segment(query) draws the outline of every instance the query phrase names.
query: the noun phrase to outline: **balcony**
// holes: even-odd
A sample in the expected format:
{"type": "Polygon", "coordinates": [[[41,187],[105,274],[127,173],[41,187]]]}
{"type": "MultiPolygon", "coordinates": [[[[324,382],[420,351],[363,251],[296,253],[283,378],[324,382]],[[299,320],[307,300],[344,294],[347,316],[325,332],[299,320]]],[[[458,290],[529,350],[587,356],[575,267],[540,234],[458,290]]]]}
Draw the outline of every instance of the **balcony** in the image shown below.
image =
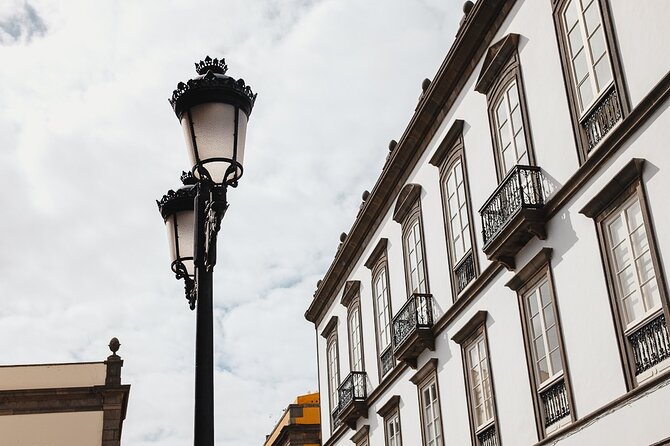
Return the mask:
{"type": "Polygon", "coordinates": [[[340,412],[340,404],[338,404],[333,410],[331,416],[331,421],[332,431],[336,430],[341,424],[341,421],[339,416],[340,412]]]}
{"type": "Polygon", "coordinates": [[[545,429],[549,430],[553,426],[557,427],[562,424],[558,422],[570,416],[570,407],[564,379],[561,379],[540,392],[540,397],[542,404],[544,423],[545,429]]]}
{"type": "Polygon", "coordinates": [[[670,339],[664,314],[662,313],[633,332],[628,337],[633,353],[635,364],[635,373],[636,377],[653,368],[670,357],[670,339]]]}
{"type": "Polygon", "coordinates": [[[433,319],[432,296],[429,294],[424,294],[414,293],[393,319],[393,336],[394,354],[397,359],[406,363],[416,369],[417,360],[418,356],[427,348],[434,352],[434,336],[432,331],[433,319]]]}
{"type": "Polygon", "coordinates": [[[542,240],[546,238],[544,205],[546,196],[544,189],[544,177],[539,167],[516,165],[507,175],[484,205],[479,211],[482,219],[484,245],[483,250],[489,260],[499,262],[512,271],[515,267],[514,257],[529,240],[535,235],[542,240]]]}
{"type": "Polygon", "coordinates": [[[477,440],[479,446],[497,446],[498,442],[497,441],[496,428],[495,424],[493,424],[481,431],[476,434],[477,440]]]}
{"type": "Polygon", "coordinates": [[[383,377],[394,368],[395,364],[394,362],[393,351],[392,347],[389,343],[389,345],[382,353],[380,358],[381,366],[381,376],[383,377]]]}
{"type": "Polygon", "coordinates": [[[589,153],[622,118],[622,111],[616,87],[612,86],[609,92],[603,96],[599,102],[584,118],[581,123],[586,135],[589,153]]]}
{"type": "Polygon", "coordinates": [[[456,290],[459,294],[470,282],[475,276],[474,259],[472,249],[470,252],[461,259],[454,269],[454,274],[456,278],[456,290]]]}
{"type": "Polygon", "coordinates": [[[352,429],[355,429],[358,418],[363,417],[367,417],[368,409],[366,401],[367,396],[366,385],[366,372],[352,371],[340,385],[338,389],[339,399],[338,414],[339,420],[343,422],[352,429]]]}

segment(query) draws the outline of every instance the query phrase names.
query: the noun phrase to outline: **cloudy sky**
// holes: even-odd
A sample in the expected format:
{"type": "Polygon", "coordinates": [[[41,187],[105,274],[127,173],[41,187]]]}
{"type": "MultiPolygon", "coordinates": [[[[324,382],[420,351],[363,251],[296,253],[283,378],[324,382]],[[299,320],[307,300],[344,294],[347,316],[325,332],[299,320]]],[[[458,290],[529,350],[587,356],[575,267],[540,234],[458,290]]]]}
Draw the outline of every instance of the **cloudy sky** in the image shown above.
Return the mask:
{"type": "Polygon", "coordinates": [[[453,40],[462,5],[461,0],[256,0],[180,1],[1,0],[0,9],[0,309],[0,364],[103,360],[109,353],[106,346],[112,335],[120,338],[124,381],[132,386],[123,438],[126,445],[184,446],[192,441],[194,317],[183,296],[183,289],[170,272],[165,231],[154,200],[179,184],[179,173],[189,167],[180,127],[167,101],[177,82],[194,76],[193,63],[207,55],[225,57],[233,77],[243,77],[259,95],[249,124],[244,179],[229,195],[231,205],[223,223],[215,279],[216,393],[217,443],[228,446],[260,446],[287,404],[299,394],[317,389],[314,327],[303,318],[316,284],[332,262],[340,233],[349,229],[365,189],[371,189],[386,158],[388,141],[400,138],[419,98],[421,81],[434,75],[453,40]]]}

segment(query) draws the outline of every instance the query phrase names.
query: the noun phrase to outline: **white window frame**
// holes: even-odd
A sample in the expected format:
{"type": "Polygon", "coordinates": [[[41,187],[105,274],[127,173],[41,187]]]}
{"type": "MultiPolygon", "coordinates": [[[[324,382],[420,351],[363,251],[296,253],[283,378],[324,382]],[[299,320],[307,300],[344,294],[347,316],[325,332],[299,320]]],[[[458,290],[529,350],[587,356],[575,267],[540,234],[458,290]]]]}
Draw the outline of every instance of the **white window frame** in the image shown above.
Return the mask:
{"type": "Polygon", "coordinates": [[[436,376],[432,376],[426,383],[419,387],[420,401],[420,405],[423,435],[424,446],[444,446],[442,427],[441,410],[436,376]],[[428,399],[426,399],[426,393],[428,393],[428,399]]]}
{"type": "Polygon", "coordinates": [[[561,31],[565,40],[572,84],[578,102],[577,106],[581,117],[585,116],[602,95],[614,83],[614,73],[604,25],[599,0],[568,0],[561,12],[561,31]],[[585,11],[590,7],[597,7],[598,23],[594,30],[588,31],[586,27],[585,11]],[[594,62],[593,49],[590,41],[599,31],[604,45],[604,52],[594,62]],[[584,79],[577,79],[576,66],[575,62],[577,57],[583,51],[588,73],[584,79]],[[597,77],[595,66],[604,58],[609,72],[609,79],[605,82],[600,81],[597,77]],[[579,33],[581,37],[581,49],[574,55],[570,40],[570,32],[579,26],[579,33]],[[585,104],[579,87],[585,82],[589,82],[593,97],[585,104]],[[568,29],[568,23],[566,17],[567,11],[572,5],[576,6],[577,22],[568,29]]]}
{"type": "Polygon", "coordinates": [[[358,300],[351,304],[347,320],[349,338],[350,364],[350,368],[352,372],[355,371],[361,372],[365,371],[364,363],[363,350],[362,330],[361,323],[360,303],[358,300]]]}
{"type": "Polygon", "coordinates": [[[645,321],[661,312],[663,307],[657,278],[658,276],[652,257],[648,229],[645,224],[642,204],[638,195],[634,194],[613,212],[604,222],[607,250],[610,262],[616,296],[622,316],[622,320],[625,334],[632,332],[645,321]],[[645,312],[639,317],[632,319],[627,311],[625,299],[629,298],[636,294],[640,299],[645,312]],[[631,293],[624,295],[619,275],[628,268],[632,268],[635,281],[635,288],[631,293]],[[610,229],[613,222],[618,219],[622,221],[626,232],[624,238],[615,246],[610,229]],[[632,234],[640,229],[644,231],[644,239],[646,246],[643,252],[636,256],[631,238],[632,234]],[[617,248],[625,245],[628,252],[629,262],[621,269],[617,270],[617,261],[613,252],[617,248]],[[648,255],[648,261],[653,275],[645,280],[641,279],[637,263],[644,255],[648,255]],[[654,305],[650,306],[642,294],[644,286],[653,282],[655,285],[656,293],[654,305]],[[639,208],[639,217],[641,224],[631,229],[627,211],[632,209],[636,204],[639,208]]]}
{"type": "Polygon", "coordinates": [[[338,390],[340,382],[339,357],[337,337],[335,329],[332,334],[328,336],[326,351],[328,387],[329,393],[329,405],[330,409],[329,414],[329,419],[331,419],[331,431],[333,431],[335,426],[333,426],[332,419],[332,413],[339,403],[339,395],[338,390]]]}
{"type": "Polygon", "coordinates": [[[476,435],[495,422],[495,401],[493,393],[493,389],[485,333],[482,331],[465,346],[464,351],[466,356],[468,392],[470,396],[473,425],[476,435]],[[482,374],[478,373],[479,379],[473,378],[473,370],[477,368],[481,369],[483,364],[485,365],[487,377],[486,379],[481,378],[482,374]],[[482,401],[480,405],[476,405],[476,394],[475,392],[477,387],[481,388],[482,401]],[[481,405],[484,410],[485,419],[481,420],[478,419],[478,409],[481,405]],[[471,352],[476,349],[477,351],[477,364],[473,364],[471,360],[471,352]]]}
{"type": "Polygon", "coordinates": [[[452,259],[452,265],[457,265],[472,249],[471,231],[465,178],[462,159],[459,156],[453,163],[445,176],[444,185],[447,207],[447,217],[450,230],[449,234],[452,259]],[[458,227],[458,231],[454,225],[457,221],[458,227]],[[452,205],[452,201],[455,205],[456,209],[452,205]],[[460,246],[460,254],[457,246],[460,246]],[[460,171],[460,181],[458,174],[460,171]]]}
{"type": "Polygon", "coordinates": [[[503,178],[514,166],[521,164],[526,165],[530,164],[530,157],[527,142],[527,138],[523,115],[523,110],[519,93],[519,85],[514,77],[504,88],[493,107],[493,117],[495,125],[495,131],[499,144],[499,154],[502,170],[501,168],[503,178]],[[504,142],[502,131],[503,125],[507,125],[507,131],[511,135],[508,146],[503,146],[504,142]],[[514,158],[512,165],[507,165],[505,153],[510,150],[513,150],[514,158]],[[498,110],[504,104],[504,120],[501,124],[498,110]],[[517,142],[519,137],[523,146],[523,150],[521,154],[519,152],[519,145],[517,142]],[[516,102],[516,106],[512,108],[512,97],[516,102]],[[514,121],[514,113],[517,113],[517,117],[514,121]],[[520,128],[513,127],[518,124],[520,128]]]}
{"type": "Polygon", "coordinates": [[[411,220],[407,226],[407,230],[404,237],[407,270],[408,286],[409,295],[416,293],[428,293],[427,279],[426,276],[425,254],[423,250],[422,230],[419,215],[411,220]]]}
{"type": "Polygon", "coordinates": [[[402,446],[402,439],[399,408],[395,408],[388,416],[384,418],[385,434],[385,446],[402,446]]]}

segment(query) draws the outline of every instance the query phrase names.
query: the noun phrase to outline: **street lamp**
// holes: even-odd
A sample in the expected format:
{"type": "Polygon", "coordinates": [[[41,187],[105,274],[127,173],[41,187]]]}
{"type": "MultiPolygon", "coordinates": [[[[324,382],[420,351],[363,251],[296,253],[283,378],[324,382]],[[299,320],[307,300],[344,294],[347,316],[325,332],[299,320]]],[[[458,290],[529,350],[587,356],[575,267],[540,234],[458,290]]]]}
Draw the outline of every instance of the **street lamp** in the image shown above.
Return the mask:
{"type": "Polygon", "coordinates": [[[183,187],[175,191],[171,190],[157,203],[167,229],[173,271],[178,279],[184,279],[186,296],[191,309],[196,308],[195,412],[194,445],[199,446],[214,446],[214,388],[212,274],[216,259],[216,241],[222,219],[228,207],[226,195],[228,186],[236,187],[242,175],[247,122],[257,96],[243,80],[226,76],[227,67],[224,59],[212,59],[208,56],[195,65],[198,76],[185,83],[180,82],[169,101],[182,127],[192,167],[191,171],[182,174],[183,187]]]}

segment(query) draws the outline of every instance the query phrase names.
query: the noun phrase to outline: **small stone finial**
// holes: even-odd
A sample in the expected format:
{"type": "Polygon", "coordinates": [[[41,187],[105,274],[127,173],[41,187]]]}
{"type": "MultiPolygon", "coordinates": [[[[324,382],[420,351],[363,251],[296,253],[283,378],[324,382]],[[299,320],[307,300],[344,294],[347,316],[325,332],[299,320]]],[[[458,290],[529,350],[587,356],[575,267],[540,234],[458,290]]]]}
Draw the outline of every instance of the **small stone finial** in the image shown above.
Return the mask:
{"type": "Polygon", "coordinates": [[[463,6],[463,10],[464,14],[468,15],[474,6],[474,2],[469,0],[465,2],[463,6]]]}
{"type": "Polygon", "coordinates": [[[224,58],[219,59],[215,58],[213,59],[206,55],[206,58],[196,63],[195,64],[196,71],[199,75],[203,75],[209,72],[220,74],[225,74],[228,69],[224,58]]]}
{"type": "Polygon", "coordinates": [[[366,190],[362,193],[362,197],[361,197],[363,202],[367,201],[370,195],[370,192],[367,190],[366,190]]]}
{"type": "Polygon", "coordinates": [[[121,345],[119,341],[116,337],[113,337],[110,341],[109,343],[109,347],[114,356],[118,356],[116,354],[119,349],[120,345],[121,345]]]}
{"type": "Polygon", "coordinates": [[[343,231],[340,235],[339,239],[341,243],[344,243],[345,239],[346,241],[347,236],[348,235],[344,232],[343,231]]]}
{"type": "Polygon", "coordinates": [[[397,145],[398,144],[396,140],[391,140],[389,143],[388,147],[391,152],[394,150],[397,145]]]}
{"type": "Polygon", "coordinates": [[[431,80],[427,78],[422,81],[421,89],[422,87],[422,92],[424,92],[425,93],[429,87],[431,83],[431,80]]]}
{"type": "Polygon", "coordinates": [[[318,280],[316,286],[317,284],[317,289],[320,288],[321,284],[322,284],[322,280],[320,280],[322,279],[318,280]]]}

